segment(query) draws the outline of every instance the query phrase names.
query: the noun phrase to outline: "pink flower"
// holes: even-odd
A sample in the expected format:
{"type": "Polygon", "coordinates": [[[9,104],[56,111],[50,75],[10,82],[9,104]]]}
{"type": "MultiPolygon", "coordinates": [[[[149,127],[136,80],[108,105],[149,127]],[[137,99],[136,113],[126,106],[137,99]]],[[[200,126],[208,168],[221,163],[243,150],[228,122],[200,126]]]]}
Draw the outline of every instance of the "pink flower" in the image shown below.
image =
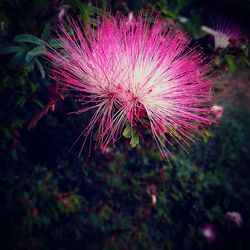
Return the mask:
{"type": "Polygon", "coordinates": [[[77,99],[83,107],[74,113],[79,114],[87,112],[92,115],[89,123],[82,134],[92,137],[95,130],[97,131],[96,144],[104,152],[108,145],[113,144],[119,139],[126,124],[130,122],[131,130],[137,131],[142,137],[142,131],[150,127],[152,135],[165,159],[169,154],[169,145],[173,147],[172,139],[183,146],[189,140],[194,140],[194,134],[198,133],[203,125],[210,124],[209,112],[211,105],[212,97],[210,91],[212,83],[210,76],[210,70],[203,55],[197,47],[189,47],[190,40],[187,35],[172,28],[163,27],[164,22],[157,18],[153,24],[149,25],[146,18],[141,15],[127,18],[119,15],[118,16],[98,18],[96,28],[86,24],[84,31],[75,21],[70,21],[70,26],[73,31],[70,35],[61,23],[58,35],[62,47],[60,51],[50,49],[47,55],[52,65],[52,76],[61,88],[79,93],[77,99]]]}
{"type": "Polygon", "coordinates": [[[211,109],[211,116],[214,121],[215,119],[215,122],[219,122],[223,114],[224,110],[225,109],[221,106],[217,105],[213,105],[211,109]]]}
{"type": "Polygon", "coordinates": [[[154,196],[157,192],[157,187],[153,184],[152,184],[148,186],[146,191],[148,191],[146,192],[150,195],[154,194],[154,196]]]}
{"type": "Polygon", "coordinates": [[[214,225],[212,224],[204,224],[206,225],[202,226],[201,231],[202,234],[209,243],[211,243],[216,240],[217,235],[217,231],[214,225]]]}
{"type": "Polygon", "coordinates": [[[213,32],[214,40],[214,44],[215,50],[221,49],[225,49],[229,46],[238,47],[242,38],[242,33],[240,29],[236,26],[233,24],[229,22],[224,19],[218,19],[215,25],[214,26],[214,34],[213,32]]]}
{"type": "Polygon", "coordinates": [[[61,23],[62,22],[67,12],[70,7],[71,6],[67,5],[61,4],[63,5],[60,5],[58,9],[59,11],[58,15],[58,19],[61,23]]]}
{"type": "Polygon", "coordinates": [[[238,228],[240,228],[243,224],[243,220],[241,214],[238,212],[227,212],[225,215],[226,218],[231,221],[235,223],[238,228]]]}
{"type": "Polygon", "coordinates": [[[64,2],[59,0],[53,0],[51,4],[51,6],[55,11],[56,9],[57,15],[57,17],[59,22],[63,22],[64,18],[66,15],[69,9],[70,9],[70,5],[64,4],[64,2]]]}

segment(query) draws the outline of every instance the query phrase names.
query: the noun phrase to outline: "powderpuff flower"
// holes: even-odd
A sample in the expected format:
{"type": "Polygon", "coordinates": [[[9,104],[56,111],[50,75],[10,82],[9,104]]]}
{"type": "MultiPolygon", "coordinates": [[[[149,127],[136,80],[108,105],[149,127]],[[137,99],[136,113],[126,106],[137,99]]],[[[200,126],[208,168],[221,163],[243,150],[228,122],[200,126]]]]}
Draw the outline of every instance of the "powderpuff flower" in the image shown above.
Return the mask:
{"type": "Polygon", "coordinates": [[[242,33],[239,27],[230,22],[225,19],[221,18],[222,19],[218,19],[215,21],[212,29],[205,26],[202,26],[202,30],[211,35],[214,37],[214,48],[215,50],[219,50],[224,49],[230,46],[233,47],[238,47],[240,44],[243,37],[242,33]]]}
{"type": "Polygon", "coordinates": [[[222,22],[218,22],[215,28],[214,42],[215,50],[220,49],[224,49],[228,47],[229,45],[236,46],[240,43],[241,35],[242,37],[241,32],[239,28],[230,24],[224,23],[226,22],[220,21],[222,22]]]}
{"type": "Polygon", "coordinates": [[[58,18],[59,21],[62,22],[69,8],[70,8],[69,5],[60,5],[59,9],[58,18]]]}
{"type": "Polygon", "coordinates": [[[53,0],[51,3],[51,5],[52,9],[56,11],[57,13],[57,17],[59,22],[62,22],[64,19],[70,7],[69,5],[63,3],[65,2],[58,0],[53,0]]]}
{"type": "Polygon", "coordinates": [[[211,117],[215,122],[219,122],[220,121],[224,111],[224,108],[221,106],[217,105],[213,105],[211,109],[210,115],[211,113],[211,117]]]}
{"type": "Polygon", "coordinates": [[[98,19],[95,27],[84,23],[84,28],[73,20],[69,21],[70,32],[61,24],[57,35],[61,45],[61,50],[48,49],[47,56],[52,66],[52,76],[61,88],[77,92],[77,100],[82,106],[75,114],[88,113],[92,115],[88,124],[81,135],[86,135],[83,146],[87,137],[92,137],[95,131],[96,145],[104,152],[110,144],[114,144],[121,136],[125,126],[130,123],[132,137],[136,130],[141,137],[144,129],[149,128],[163,156],[167,158],[169,154],[169,145],[173,145],[173,139],[182,146],[189,140],[194,140],[194,135],[200,131],[203,126],[211,123],[209,116],[212,98],[211,91],[212,82],[210,70],[205,58],[198,47],[190,47],[190,40],[186,34],[177,32],[174,28],[164,28],[164,22],[157,17],[154,23],[148,25],[147,18],[142,15],[134,16],[129,18],[117,15],[111,17],[107,15],[98,19]]]}
{"type": "Polygon", "coordinates": [[[212,224],[206,224],[200,228],[201,232],[201,233],[205,238],[208,242],[209,243],[211,243],[215,241],[217,237],[217,231],[214,225],[212,224]]]}
{"type": "Polygon", "coordinates": [[[229,220],[230,221],[231,221],[236,224],[236,225],[239,229],[243,224],[243,220],[241,214],[238,212],[228,212],[225,214],[225,218],[229,220]]]}

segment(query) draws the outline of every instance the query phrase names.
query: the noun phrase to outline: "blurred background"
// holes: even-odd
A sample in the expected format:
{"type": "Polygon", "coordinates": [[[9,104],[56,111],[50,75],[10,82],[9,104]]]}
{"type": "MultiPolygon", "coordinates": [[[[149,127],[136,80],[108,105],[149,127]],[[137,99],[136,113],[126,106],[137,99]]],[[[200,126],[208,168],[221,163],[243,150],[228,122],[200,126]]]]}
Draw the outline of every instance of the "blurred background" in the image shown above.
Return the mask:
{"type": "Polygon", "coordinates": [[[49,249],[87,249],[165,249],[170,250],[221,249],[250,249],[250,125],[250,75],[249,46],[250,0],[202,0],[119,1],[43,0],[0,0],[0,7],[0,136],[1,140],[0,149],[0,249],[32,250],[49,249]],[[69,153],[67,151],[82,131],[88,120],[85,115],[71,116],[66,113],[78,109],[71,93],[60,93],[49,76],[49,66],[43,56],[44,50],[43,40],[53,47],[58,45],[54,31],[58,24],[66,19],[66,15],[80,18],[82,22],[96,24],[96,16],[103,15],[105,8],[114,13],[118,11],[124,15],[135,15],[139,11],[159,12],[161,17],[169,24],[186,31],[193,39],[192,43],[199,44],[211,61],[215,76],[214,94],[216,98],[213,117],[218,122],[207,129],[196,144],[191,144],[188,154],[180,148],[175,149],[173,159],[166,162],[162,160],[153,141],[140,142],[135,148],[131,148],[127,139],[123,138],[103,155],[99,150],[92,150],[90,155],[87,147],[78,159],[80,144],[69,153]],[[229,44],[216,46],[215,41],[219,31],[229,36],[236,28],[239,36],[228,39],[229,44]],[[216,20],[222,20],[225,28],[217,31],[216,20]]]}

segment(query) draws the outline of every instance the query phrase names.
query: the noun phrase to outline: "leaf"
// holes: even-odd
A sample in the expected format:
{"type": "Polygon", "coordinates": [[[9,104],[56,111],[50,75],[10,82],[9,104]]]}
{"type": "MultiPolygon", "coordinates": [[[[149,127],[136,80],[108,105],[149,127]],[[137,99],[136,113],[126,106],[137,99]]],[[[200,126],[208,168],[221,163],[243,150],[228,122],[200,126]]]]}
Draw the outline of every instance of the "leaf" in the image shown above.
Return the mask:
{"type": "Polygon", "coordinates": [[[227,63],[229,72],[234,72],[236,67],[235,64],[235,63],[232,57],[228,55],[227,56],[226,54],[225,59],[227,63]]]}
{"type": "Polygon", "coordinates": [[[49,208],[51,209],[51,213],[53,217],[53,219],[56,219],[54,220],[59,221],[59,217],[57,211],[54,207],[49,208]]]}
{"type": "Polygon", "coordinates": [[[98,217],[94,214],[93,213],[89,215],[89,219],[91,224],[95,227],[97,227],[99,223],[98,217]]]}
{"type": "Polygon", "coordinates": [[[175,13],[167,9],[164,9],[163,7],[162,12],[165,16],[172,18],[173,19],[175,19],[177,17],[175,13]]]}
{"type": "Polygon", "coordinates": [[[12,81],[12,78],[8,75],[6,75],[2,81],[2,85],[3,87],[7,87],[11,85],[12,81]]]}
{"type": "Polygon", "coordinates": [[[101,10],[103,15],[105,12],[106,9],[107,11],[107,4],[108,6],[107,0],[99,0],[98,5],[99,8],[97,8],[100,12],[101,10]]]}
{"type": "Polygon", "coordinates": [[[31,93],[35,93],[37,91],[38,87],[39,86],[35,83],[31,83],[30,85],[31,89],[31,93]]]}
{"type": "Polygon", "coordinates": [[[12,127],[17,127],[15,128],[19,127],[23,127],[22,126],[24,122],[23,120],[17,118],[14,120],[13,121],[11,124],[12,127]]]}
{"type": "Polygon", "coordinates": [[[139,144],[139,136],[137,132],[135,131],[137,130],[132,129],[131,125],[128,122],[123,132],[123,136],[126,138],[131,138],[130,143],[131,147],[133,148],[137,145],[139,144]]]}
{"type": "Polygon", "coordinates": [[[249,68],[250,66],[250,62],[248,58],[244,56],[241,56],[240,58],[249,68]]]}
{"type": "Polygon", "coordinates": [[[41,35],[41,39],[44,41],[46,41],[48,38],[51,30],[51,26],[50,23],[46,22],[48,23],[46,23],[41,35]]]}
{"type": "Polygon", "coordinates": [[[5,47],[0,49],[0,54],[7,54],[20,52],[18,53],[23,52],[26,50],[20,46],[8,46],[10,47],[5,47]]]}
{"type": "Polygon", "coordinates": [[[12,159],[17,160],[18,160],[17,150],[16,149],[12,149],[11,151],[12,159]]]}
{"type": "Polygon", "coordinates": [[[13,137],[9,129],[3,127],[2,130],[2,131],[4,134],[4,135],[7,139],[8,140],[9,140],[13,137]]]}
{"type": "Polygon", "coordinates": [[[49,44],[51,47],[55,49],[60,48],[62,47],[59,41],[60,40],[54,39],[50,39],[49,44]]]}
{"type": "Polygon", "coordinates": [[[167,127],[166,127],[168,131],[169,134],[174,137],[178,139],[182,139],[181,138],[174,129],[167,127]]]}
{"type": "Polygon", "coordinates": [[[38,100],[34,100],[34,101],[39,108],[44,108],[44,106],[42,102],[38,100]]]}
{"type": "Polygon", "coordinates": [[[42,78],[44,79],[45,77],[45,73],[44,69],[42,65],[38,59],[35,59],[35,62],[40,72],[42,78]]]}
{"type": "Polygon", "coordinates": [[[73,29],[69,23],[65,23],[65,29],[66,29],[68,34],[70,35],[74,35],[75,33],[73,29]]]}
{"type": "Polygon", "coordinates": [[[21,96],[18,100],[17,102],[17,106],[21,108],[23,107],[26,102],[26,97],[25,96],[21,96]]]}
{"type": "Polygon", "coordinates": [[[47,182],[52,178],[53,174],[51,170],[47,172],[45,178],[46,183],[47,182]]]}
{"type": "Polygon", "coordinates": [[[175,201],[179,201],[180,199],[176,194],[172,193],[169,195],[173,198],[174,198],[175,201]]]}
{"type": "Polygon", "coordinates": [[[139,137],[138,133],[134,130],[132,130],[132,137],[130,143],[130,144],[132,148],[137,147],[135,146],[139,144],[139,137]]]}
{"type": "Polygon", "coordinates": [[[33,59],[27,66],[27,67],[30,73],[31,72],[34,70],[35,62],[33,59]]]}
{"type": "Polygon", "coordinates": [[[131,126],[128,122],[123,132],[123,136],[126,138],[130,138],[131,136],[131,126]]]}
{"type": "Polygon", "coordinates": [[[82,21],[87,23],[89,21],[90,11],[90,6],[81,2],[80,0],[75,0],[75,3],[76,5],[79,10],[82,21]]]}
{"type": "Polygon", "coordinates": [[[45,50],[44,47],[39,47],[41,46],[37,47],[28,52],[25,58],[25,59],[27,63],[31,62],[32,59],[37,56],[43,54],[45,50]]]}
{"type": "Polygon", "coordinates": [[[90,7],[90,11],[91,9],[92,13],[94,13],[100,16],[104,16],[102,15],[106,14],[106,6],[107,4],[105,0],[102,4],[100,3],[99,7],[91,6],[90,7]]]}
{"type": "Polygon", "coordinates": [[[25,55],[25,50],[18,52],[16,55],[12,57],[8,65],[10,68],[14,68],[22,59],[23,61],[24,53],[25,55]]]}
{"type": "Polygon", "coordinates": [[[40,45],[44,45],[43,44],[42,40],[35,36],[30,34],[23,34],[15,36],[14,41],[19,43],[23,43],[25,42],[34,44],[42,46],[40,45]]]}

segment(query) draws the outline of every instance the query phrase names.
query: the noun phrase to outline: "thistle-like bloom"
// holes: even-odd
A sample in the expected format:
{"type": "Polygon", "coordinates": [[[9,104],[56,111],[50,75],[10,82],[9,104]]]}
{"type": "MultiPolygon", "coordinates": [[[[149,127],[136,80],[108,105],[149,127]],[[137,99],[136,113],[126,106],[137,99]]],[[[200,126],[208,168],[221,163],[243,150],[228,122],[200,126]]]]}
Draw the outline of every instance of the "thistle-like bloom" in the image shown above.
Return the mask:
{"type": "Polygon", "coordinates": [[[190,39],[183,33],[172,28],[166,28],[166,24],[158,18],[153,24],[147,24],[148,19],[140,15],[136,17],[128,18],[117,15],[113,17],[106,16],[98,19],[96,28],[86,24],[83,29],[75,21],[70,21],[71,33],[67,32],[66,28],[60,26],[59,39],[62,47],[59,51],[49,50],[47,55],[51,62],[54,79],[62,88],[77,92],[78,100],[83,107],[74,113],[80,114],[87,112],[93,115],[82,134],[92,137],[94,132],[96,133],[96,145],[105,151],[108,145],[113,144],[119,139],[126,124],[130,124],[131,130],[135,131],[141,136],[144,129],[149,128],[163,156],[167,157],[169,153],[168,147],[173,142],[172,138],[181,145],[194,138],[193,136],[205,125],[211,122],[208,115],[211,105],[211,84],[210,71],[204,57],[198,47],[189,47],[190,39]]]}
{"type": "Polygon", "coordinates": [[[216,229],[214,225],[212,224],[206,224],[202,226],[201,229],[200,228],[202,234],[209,243],[211,243],[215,241],[217,237],[218,234],[216,229]]]}
{"type": "Polygon", "coordinates": [[[226,218],[234,223],[235,223],[235,224],[238,228],[242,227],[243,223],[243,220],[241,214],[238,212],[227,212],[225,215],[226,218]]]}
{"type": "Polygon", "coordinates": [[[217,105],[213,105],[211,109],[211,110],[210,114],[213,119],[215,122],[219,122],[221,119],[223,115],[224,109],[222,106],[217,105]]]}
{"type": "Polygon", "coordinates": [[[221,20],[217,20],[216,24],[214,26],[214,34],[213,32],[214,40],[214,46],[215,50],[228,48],[226,47],[231,46],[238,46],[242,37],[242,35],[241,30],[236,26],[229,22],[223,19],[219,19],[221,20]]]}

